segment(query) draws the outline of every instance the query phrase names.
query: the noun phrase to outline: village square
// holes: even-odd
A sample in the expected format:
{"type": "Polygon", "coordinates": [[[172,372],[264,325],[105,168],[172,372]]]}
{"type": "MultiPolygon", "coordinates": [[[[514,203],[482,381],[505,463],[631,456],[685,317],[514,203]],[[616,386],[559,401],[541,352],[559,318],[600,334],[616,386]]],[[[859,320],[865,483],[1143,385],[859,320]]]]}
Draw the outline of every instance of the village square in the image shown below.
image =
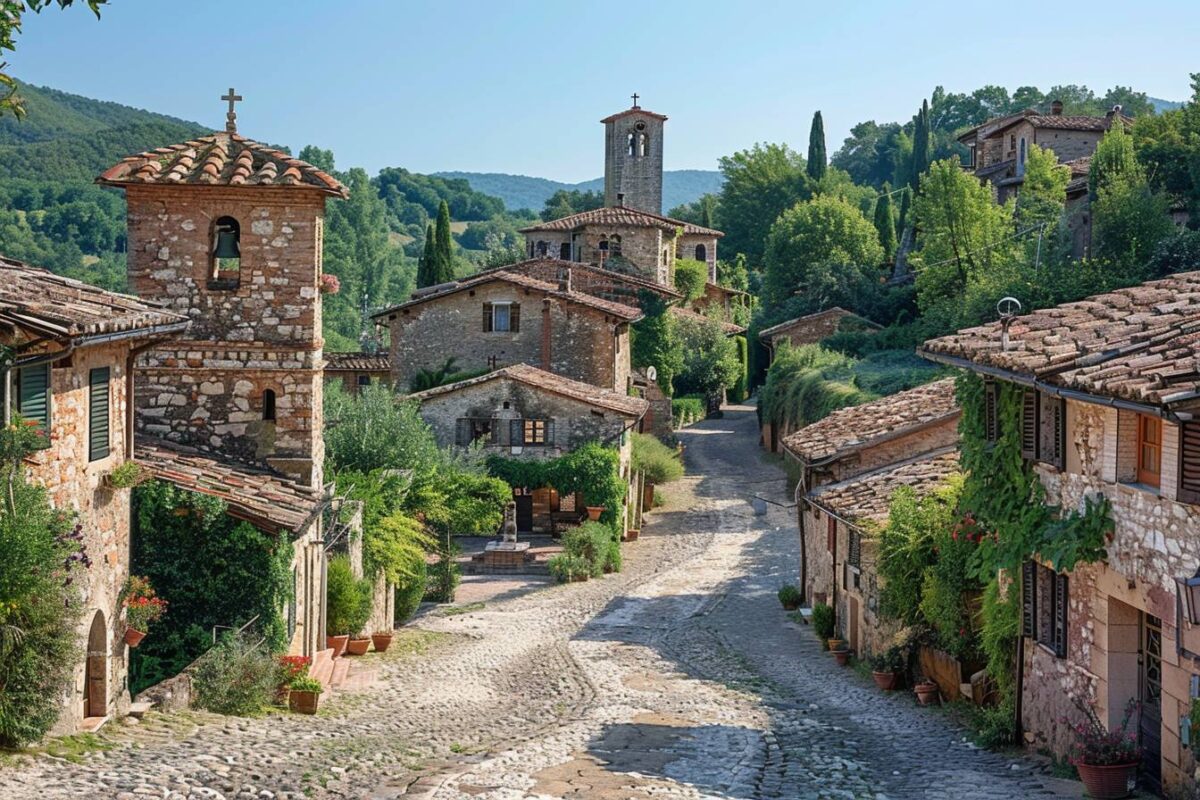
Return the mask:
{"type": "MultiPolygon", "coordinates": [[[[805,111],[807,148],[747,142],[715,171],[667,169],[675,142],[699,135],[693,114],[673,123],[671,93],[588,101],[591,150],[569,158],[604,164],[602,179],[572,185],[518,175],[350,168],[316,144],[292,151],[269,98],[240,87],[187,85],[224,124],[215,127],[17,80],[0,64],[0,645],[0,798],[426,798],[432,800],[1195,798],[1200,794],[1200,258],[1200,72],[1175,102],[1119,85],[1101,94],[1078,84],[932,92],[911,102],[911,120],[857,123],[834,153],[825,141],[842,108],[805,111]]],[[[79,14],[71,0],[19,0],[0,9],[0,49],[20,53],[23,28],[79,14]]],[[[118,4],[87,0],[95,24],[127,32],[118,4]]]]}

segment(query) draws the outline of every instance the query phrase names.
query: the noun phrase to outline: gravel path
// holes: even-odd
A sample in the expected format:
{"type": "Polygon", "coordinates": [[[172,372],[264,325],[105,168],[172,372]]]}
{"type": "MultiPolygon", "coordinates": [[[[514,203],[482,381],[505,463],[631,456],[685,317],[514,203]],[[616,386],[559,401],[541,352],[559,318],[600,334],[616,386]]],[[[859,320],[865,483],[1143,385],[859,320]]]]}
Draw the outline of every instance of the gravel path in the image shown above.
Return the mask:
{"type": "Polygon", "coordinates": [[[733,407],[723,420],[706,421],[683,433],[690,475],[667,488],[668,508],[655,512],[640,541],[626,547],[626,571],[600,580],[507,596],[466,614],[423,617],[398,652],[366,657],[381,669],[381,682],[363,693],[338,695],[314,718],[286,715],[237,720],[199,713],[150,714],[139,725],[109,726],[101,736],[107,751],[86,753],[78,763],[38,756],[0,764],[0,798],[183,798],[422,797],[432,800],[711,798],[951,798],[961,800],[1055,796],[1031,764],[974,749],[942,714],[918,708],[905,692],[885,696],[820,652],[812,635],[788,622],[773,593],[795,574],[798,548],[792,512],[773,505],[766,517],[753,517],[745,498],[756,491],[783,503],[787,500],[781,472],[758,455],[753,408],[733,407]]]}

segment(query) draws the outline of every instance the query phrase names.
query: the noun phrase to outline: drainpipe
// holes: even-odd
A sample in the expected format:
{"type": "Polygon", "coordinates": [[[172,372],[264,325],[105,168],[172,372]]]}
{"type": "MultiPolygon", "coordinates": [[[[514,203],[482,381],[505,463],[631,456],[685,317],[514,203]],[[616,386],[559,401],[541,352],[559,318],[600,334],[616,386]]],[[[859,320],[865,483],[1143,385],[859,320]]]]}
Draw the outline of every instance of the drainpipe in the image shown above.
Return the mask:
{"type": "Polygon", "coordinates": [[[807,563],[805,517],[805,504],[803,497],[806,493],[805,488],[808,482],[808,468],[801,467],[801,476],[794,491],[794,501],[796,505],[800,543],[800,580],[801,602],[807,600],[811,603],[811,598],[807,598],[807,563]]]}

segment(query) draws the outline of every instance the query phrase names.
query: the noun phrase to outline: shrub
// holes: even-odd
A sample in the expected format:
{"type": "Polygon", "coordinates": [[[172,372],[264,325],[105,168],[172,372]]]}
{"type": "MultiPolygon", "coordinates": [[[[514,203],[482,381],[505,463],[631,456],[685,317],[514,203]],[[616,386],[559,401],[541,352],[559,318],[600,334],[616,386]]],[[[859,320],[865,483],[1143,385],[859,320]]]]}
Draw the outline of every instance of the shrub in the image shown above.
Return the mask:
{"type": "Polygon", "coordinates": [[[683,294],[688,302],[695,300],[704,294],[708,278],[708,264],[692,259],[676,259],[674,267],[674,281],[676,290],[683,294]]]}
{"type": "Polygon", "coordinates": [[[395,623],[401,623],[409,619],[419,606],[425,594],[428,583],[428,566],[423,559],[413,576],[396,585],[395,594],[395,623]]]}
{"type": "Polygon", "coordinates": [[[576,576],[592,574],[592,566],[587,560],[575,555],[564,553],[549,558],[547,565],[550,572],[559,582],[569,582],[576,576]]]}
{"type": "Polygon", "coordinates": [[[1099,719],[1094,708],[1076,699],[1075,704],[1083,716],[1083,720],[1071,726],[1074,741],[1071,750],[1071,762],[1076,765],[1109,766],[1136,763],[1140,755],[1136,728],[1130,731],[1130,723],[1138,707],[1137,702],[1132,698],[1127,704],[1120,724],[1110,729],[1099,719]]]}
{"type": "Polygon", "coordinates": [[[676,452],[652,435],[635,432],[632,436],[632,451],[631,462],[633,470],[643,472],[647,481],[654,484],[668,483],[681,477],[684,471],[683,466],[676,452]]]}
{"type": "Polygon", "coordinates": [[[364,571],[368,574],[383,573],[387,581],[397,585],[416,576],[425,564],[426,552],[436,547],[436,541],[428,534],[420,521],[402,512],[397,512],[363,527],[363,555],[364,571]]]}
{"type": "Polygon", "coordinates": [[[596,577],[601,575],[608,556],[608,547],[613,541],[611,530],[606,526],[598,522],[588,521],[577,527],[567,531],[562,538],[565,554],[579,559],[588,564],[591,576],[596,577]]]}
{"type": "Polygon", "coordinates": [[[278,678],[278,664],[260,644],[252,643],[244,634],[228,634],[199,660],[192,672],[193,705],[212,712],[228,715],[243,716],[258,712],[272,701],[278,678]]]}
{"type": "Polygon", "coordinates": [[[814,632],[823,643],[834,636],[835,630],[835,616],[833,607],[823,603],[818,603],[813,606],[811,615],[814,632]]]}
{"type": "Polygon", "coordinates": [[[349,558],[343,554],[330,559],[327,570],[327,596],[326,605],[327,635],[355,635],[361,632],[366,624],[371,612],[373,586],[369,579],[356,579],[353,574],[349,558]]]}
{"type": "Polygon", "coordinates": [[[871,669],[876,672],[884,672],[903,673],[907,666],[907,658],[903,649],[897,646],[893,646],[882,652],[871,657],[870,662],[871,669]]]}
{"type": "Polygon", "coordinates": [[[788,584],[780,588],[776,594],[781,604],[786,608],[797,608],[802,600],[802,596],[798,587],[792,584],[788,584]]]}
{"type": "Polygon", "coordinates": [[[704,418],[706,414],[706,405],[702,398],[687,396],[672,399],[672,413],[676,428],[684,427],[704,418]]]}
{"type": "Polygon", "coordinates": [[[729,390],[729,399],[733,402],[740,402],[745,400],[749,393],[749,356],[746,336],[738,335],[733,337],[740,369],[737,380],[729,390]]]}
{"type": "Polygon", "coordinates": [[[433,602],[444,603],[453,602],[460,579],[460,569],[455,558],[460,551],[459,547],[447,535],[439,544],[439,559],[428,569],[428,582],[425,593],[425,597],[433,602]]]}
{"type": "Polygon", "coordinates": [[[604,570],[613,573],[620,572],[623,565],[623,555],[620,542],[615,540],[609,540],[605,553],[604,570]]]}

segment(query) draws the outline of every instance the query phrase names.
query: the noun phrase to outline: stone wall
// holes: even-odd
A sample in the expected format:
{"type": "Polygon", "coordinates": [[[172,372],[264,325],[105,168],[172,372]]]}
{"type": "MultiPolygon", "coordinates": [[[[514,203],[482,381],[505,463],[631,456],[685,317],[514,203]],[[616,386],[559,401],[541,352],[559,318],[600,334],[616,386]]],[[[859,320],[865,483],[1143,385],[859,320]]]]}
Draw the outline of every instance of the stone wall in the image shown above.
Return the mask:
{"type": "Polygon", "coordinates": [[[787,328],[772,335],[769,341],[771,348],[777,348],[784,340],[793,345],[814,344],[837,332],[842,320],[847,317],[855,317],[853,313],[839,308],[801,318],[787,328]]]}
{"type": "Polygon", "coordinates": [[[854,570],[846,570],[841,565],[849,551],[850,525],[838,523],[838,549],[839,565],[836,571],[841,586],[838,615],[840,632],[859,658],[869,658],[882,652],[897,643],[896,637],[903,627],[900,622],[883,617],[879,612],[880,586],[877,568],[878,556],[878,540],[860,530],[861,552],[860,567],[856,575],[854,570]]]}
{"type": "Polygon", "coordinates": [[[399,392],[407,391],[413,376],[423,369],[438,369],[448,357],[456,357],[456,370],[475,370],[523,362],[589,384],[626,392],[628,374],[628,325],[598,310],[498,280],[397,311],[389,317],[393,382],[399,392]],[[483,303],[520,303],[519,332],[483,332],[482,315],[483,303]]]}
{"type": "Polygon", "coordinates": [[[832,604],[835,571],[832,552],[829,546],[829,531],[831,523],[836,525],[836,520],[820,509],[806,502],[802,502],[798,507],[798,512],[801,516],[800,523],[802,533],[805,562],[805,579],[804,594],[810,603],[821,602],[832,604]]]}
{"type": "Polygon", "coordinates": [[[663,146],[664,119],[634,111],[605,123],[605,206],[621,205],[655,214],[662,214],[663,146]],[[631,134],[636,137],[642,134],[646,136],[644,155],[635,138],[634,154],[630,155],[628,138],[631,134]]]}
{"type": "Polygon", "coordinates": [[[709,268],[708,279],[710,283],[717,283],[717,251],[718,237],[707,234],[682,233],[679,238],[676,255],[677,258],[698,260],[707,263],[709,268]],[[697,245],[704,248],[703,258],[698,258],[697,245]]]}

